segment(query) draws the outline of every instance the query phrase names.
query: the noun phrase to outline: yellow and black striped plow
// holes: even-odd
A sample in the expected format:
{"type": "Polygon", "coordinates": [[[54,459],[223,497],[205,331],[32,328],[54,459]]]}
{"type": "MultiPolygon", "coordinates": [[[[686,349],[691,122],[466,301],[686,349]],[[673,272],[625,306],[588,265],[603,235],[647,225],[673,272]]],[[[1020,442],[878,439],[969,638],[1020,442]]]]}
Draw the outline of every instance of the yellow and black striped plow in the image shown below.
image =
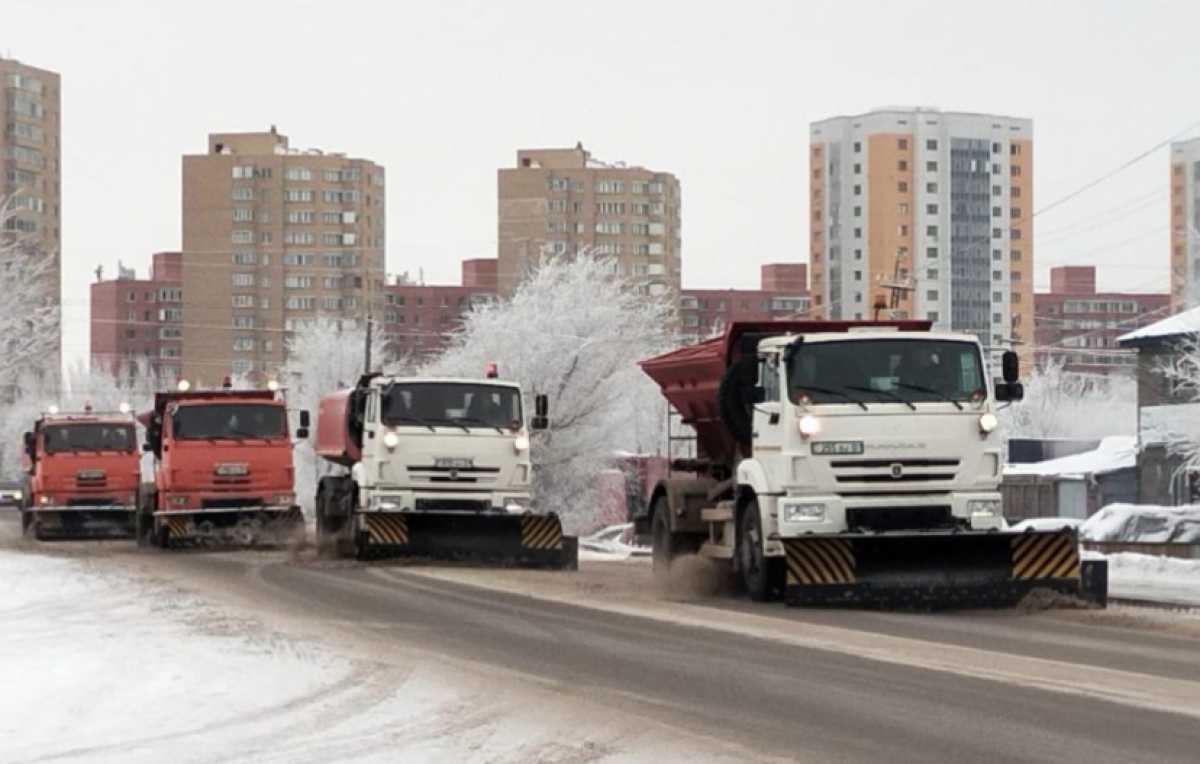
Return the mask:
{"type": "Polygon", "coordinates": [[[1019,532],[952,530],[852,533],[784,539],[786,571],[785,599],[791,604],[804,605],[931,609],[1012,606],[1036,588],[1074,595],[1082,594],[1081,562],[1076,537],[1071,531],[1019,532]]]}
{"type": "Polygon", "coordinates": [[[164,524],[171,539],[182,539],[188,537],[191,533],[191,524],[189,518],[185,516],[167,516],[164,520],[164,524]]]}
{"type": "Polygon", "coordinates": [[[1011,543],[1012,574],[1013,580],[1034,581],[1044,579],[1080,579],[1081,563],[1078,541],[1073,533],[1060,531],[1055,533],[1022,534],[1013,537],[1011,543]]]}
{"type": "Polygon", "coordinates": [[[359,529],[358,544],[360,557],[370,559],[394,556],[575,569],[577,565],[577,539],[564,536],[560,519],[555,515],[512,514],[504,512],[421,511],[402,513],[362,513],[359,529]]]}
{"type": "Polygon", "coordinates": [[[521,543],[526,549],[541,550],[560,550],[562,546],[562,526],[556,515],[523,515],[521,519],[521,543]]]}
{"type": "Polygon", "coordinates": [[[388,514],[372,513],[364,515],[370,543],[374,545],[403,546],[409,544],[408,523],[406,517],[400,514],[388,514]]]}
{"type": "Polygon", "coordinates": [[[801,584],[805,585],[822,584],[855,584],[855,561],[853,547],[849,541],[839,538],[809,539],[789,541],[785,546],[787,573],[787,581],[789,585],[801,584]]]}

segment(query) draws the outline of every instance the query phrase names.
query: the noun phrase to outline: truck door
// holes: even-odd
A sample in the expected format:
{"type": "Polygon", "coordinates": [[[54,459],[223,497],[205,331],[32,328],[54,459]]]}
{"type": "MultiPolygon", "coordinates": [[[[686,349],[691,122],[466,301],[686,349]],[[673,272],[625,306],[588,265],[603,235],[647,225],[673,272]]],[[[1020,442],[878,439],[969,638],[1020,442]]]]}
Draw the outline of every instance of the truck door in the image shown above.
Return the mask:
{"type": "Polygon", "coordinates": [[[754,405],[753,416],[754,449],[756,457],[770,470],[774,469],[774,463],[781,458],[784,437],[780,383],[779,360],[777,355],[770,355],[759,358],[758,375],[758,385],[762,392],[762,401],[754,405]]]}

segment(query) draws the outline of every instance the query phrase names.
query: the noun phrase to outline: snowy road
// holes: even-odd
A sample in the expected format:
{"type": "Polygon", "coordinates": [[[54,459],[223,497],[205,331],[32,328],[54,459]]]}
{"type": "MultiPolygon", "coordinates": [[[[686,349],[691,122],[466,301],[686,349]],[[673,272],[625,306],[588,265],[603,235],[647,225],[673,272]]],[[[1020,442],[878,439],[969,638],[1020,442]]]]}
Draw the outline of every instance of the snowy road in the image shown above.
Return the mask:
{"type": "Polygon", "coordinates": [[[1194,761],[1200,742],[1200,621],[1135,611],[922,615],[797,611],[727,600],[665,601],[648,588],[643,563],[585,565],[579,574],[319,563],[276,553],[139,554],[120,544],[107,550],[0,547],[0,576],[31,582],[25,594],[0,596],[0,613],[7,630],[0,649],[5,688],[0,705],[0,759],[223,760],[419,760],[548,761],[720,759],[889,760],[1194,761]]]}

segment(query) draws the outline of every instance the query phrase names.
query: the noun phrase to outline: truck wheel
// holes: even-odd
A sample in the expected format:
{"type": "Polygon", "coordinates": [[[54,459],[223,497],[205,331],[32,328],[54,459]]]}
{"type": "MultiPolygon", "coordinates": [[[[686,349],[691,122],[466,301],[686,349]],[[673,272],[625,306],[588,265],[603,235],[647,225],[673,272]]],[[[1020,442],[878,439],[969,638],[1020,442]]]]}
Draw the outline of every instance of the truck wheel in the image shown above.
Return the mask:
{"type": "Polygon", "coordinates": [[[670,531],[668,514],[669,510],[666,496],[659,496],[652,505],[652,560],[653,572],[656,577],[665,578],[669,572],[670,567],[675,551],[672,536],[670,531]]]}
{"type": "Polygon", "coordinates": [[[33,517],[32,512],[22,511],[21,514],[22,536],[29,536],[33,521],[33,517]]]}
{"type": "Polygon", "coordinates": [[[761,521],[757,499],[751,501],[744,507],[739,519],[737,539],[737,564],[744,587],[752,600],[761,602],[770,600],[776,592],[782,580],[782,566],[780,560],[766,557],[763,552],[761,521]]]}

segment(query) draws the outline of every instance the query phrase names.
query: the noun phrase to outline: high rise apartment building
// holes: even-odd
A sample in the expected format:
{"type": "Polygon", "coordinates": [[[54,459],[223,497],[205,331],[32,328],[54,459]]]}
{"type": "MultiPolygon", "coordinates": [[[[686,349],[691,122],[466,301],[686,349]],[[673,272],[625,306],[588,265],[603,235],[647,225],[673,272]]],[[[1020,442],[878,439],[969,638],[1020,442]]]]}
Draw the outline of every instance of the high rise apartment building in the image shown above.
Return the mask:
{"type": "Polygon", "coordinates": [[[212,384],[229,373],[269,375],[284,362],[286,333],[324,316],[354,321],[379,316],[383,304],[385,219],[385,169],[373,162],[336,153],[291,149],[287,138],[272,127],[269,132],[209,134],[207,154],[183,156],[183,279],[184,283],[183,376],[212,384]]]}
{"type": "Polygon", "coordinates": [[[90,354],[92,367],[123,378],[136,378],[148,371],[167,383],[180,376],[182,351],[182,304],[181,255],[177,252],[154,253],[149,278],[139,280],[134,272],[120,269],[116,278],[97,281],[90,286],[90,354]]]}
{"type": "Polygon", "coordinates": [[[681,269],[681,193],[679,181],[671,174],[618,163],[600,162],[579,144],[573,149],[518,150],[516,167],[498,170],[498,282],[501,295],[509,295],[543,252],[562,255],[586,252],[613,258],[615,271],[638,282],[638,288],[649,294],[679,293],[681,269]]]}
{"type": "Polygon", "coordinates": [[[1171,311],[1176,312],[1200,306],[1200,137],[1186,141],[1173,143],[1171,149],[1170,277],[1171,311]]]}
{"type": "MultiPolygon", "coordinates": [[[[45,276],[45,300],[58,305],[61,292],[61,139],[60,76],[56,73],[26,65],[14,60],[0,58],[0,78],[4,91],[0,104],[0,160],[3,164],[3,174],[0,178],[0,199],[9,199],[9,215],[4,221],[2,234],[7,240],[16,237],[30,244],[41,255],[50,259],[45,276]]],[[[56,343],[52,368],[58,370],[60,348],[56,343]]]]}
{"type": "Polygon", "coordinates": [[[456,285],[428,285],[400,279],[386,287],[383,331],[389,345],[389,351],[398,356],[420,359],[436,355],[445,349],[455,332],[461,328],[464,318],[472,309],[494,303],[496,299],[497,260],[491,257],[463,260],[461,267],[461,282],[456,285]]]}
{"type": "Polygon", "coordinates": [[[987,347],[1025,349],[1028,356],[1034,331],[1032,197],[1033,153],[1031,120],[981,114],[956,113],[923,108],[884,108],[864,114],[827,119],[810,125],[810,253],[813,311],[818,316],[835,319],[903,317],[930,319],[937,327],[976,334],[987,347]]]}

